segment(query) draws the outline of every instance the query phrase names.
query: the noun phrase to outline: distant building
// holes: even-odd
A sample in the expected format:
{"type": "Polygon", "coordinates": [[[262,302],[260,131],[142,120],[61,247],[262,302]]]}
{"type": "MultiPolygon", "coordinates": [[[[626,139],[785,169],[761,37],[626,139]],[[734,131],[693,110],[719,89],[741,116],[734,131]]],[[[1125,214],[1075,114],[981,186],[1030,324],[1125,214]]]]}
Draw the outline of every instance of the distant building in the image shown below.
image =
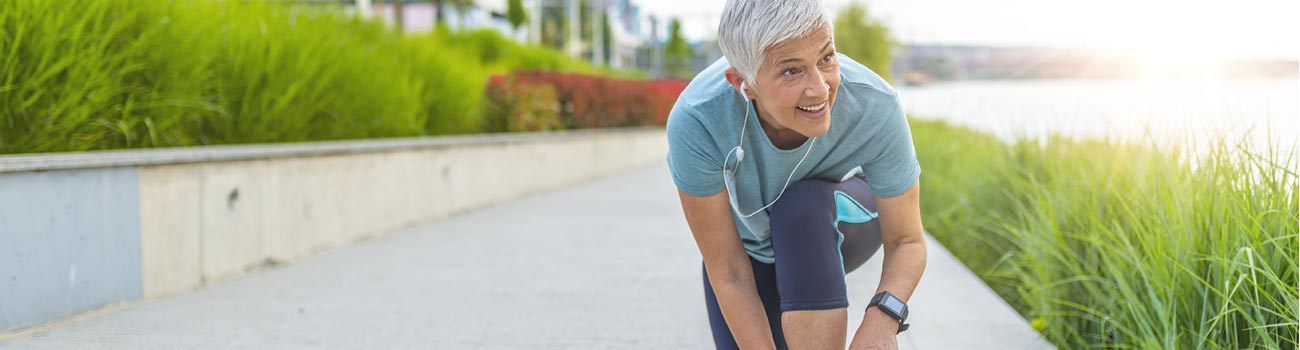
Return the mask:
{"type": "Polygon", "coordinates": [[[904,84],[921,84],[937,80],[1041,79],[1080,78],[1117,78],[1136,74],[1130,58],[1124,56],[1103,54],[1074,49],[1031,47],[1003,47],[944,45],[907,45],[894,56],[894,76],[901,77],[904,84]]]}
{"type": "MultiPolygon", "coordinates": [[[[453,6],[445,5],[443,17],[449,27],[462,29],[469,28],[491,28],[518,41],[542,44],[543,24],[551,14],[589,16],[596,13],[602,14],[608,21],[610,38],[606,40],[602,37],[604,33],[598,28],[557,28],[563,33],[564,41],[571,44],[561,47],[576,57],[591,60],[617,68],[648,68],[654,59],[646,51],[646,47],[654,47],[657,33],[648,29],[655,25],[652,18],[645,16],[636,0],[523,0],[529,19],[516,33],[505,16],[508,5],[508,0],[475,0],[475,5],[459,14],[453,6]],[[592,11],[584,14],[572,7],[582,4],[592,11]],[[590,33],[585,37],[572,41],[573,35],[580,32],[590,33]],[[605,40],[609,42],[610,48],[600,47],[605,40]]],[[[437,15],[436,7],[430,2],[414,3],[407,1],[403,6],[403,30],[410,32],[430,31],[435,26],[437,15]]],[[[373,14],[391,23],[394,19],[393,6],[390,1],[369,0],[373,8],[373,14]]]]}
{"type": "Polygon", "coordinates": [[[640,6],[629,0],[611,0],[612,6],[608,7],[606,13],[608,17],[612,35],[609,62],[610,66],[616,68],[629,68],[638,66],[638,49],[645,45],[650,38],[643,34],[641,30],[646,19],[642,17],[640,6]]]}

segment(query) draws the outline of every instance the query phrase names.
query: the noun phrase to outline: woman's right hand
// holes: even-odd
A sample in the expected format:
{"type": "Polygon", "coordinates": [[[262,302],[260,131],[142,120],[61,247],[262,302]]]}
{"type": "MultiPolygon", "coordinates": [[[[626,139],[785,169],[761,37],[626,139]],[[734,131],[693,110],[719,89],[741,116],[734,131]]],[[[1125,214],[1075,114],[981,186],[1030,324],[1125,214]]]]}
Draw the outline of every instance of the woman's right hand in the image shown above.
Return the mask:
{"type": "Polygon", "coordinates": [[[758,294],[751,265],[740,239],[733,217],[727,190],[725,188],[718,193],[707,196],[695,196],[678,190],[683,212],[703,258],[708,277],[718,301],[719,306],[737,344],[743,349],[776,349],[775,343],[762,302],[758,294]]]}

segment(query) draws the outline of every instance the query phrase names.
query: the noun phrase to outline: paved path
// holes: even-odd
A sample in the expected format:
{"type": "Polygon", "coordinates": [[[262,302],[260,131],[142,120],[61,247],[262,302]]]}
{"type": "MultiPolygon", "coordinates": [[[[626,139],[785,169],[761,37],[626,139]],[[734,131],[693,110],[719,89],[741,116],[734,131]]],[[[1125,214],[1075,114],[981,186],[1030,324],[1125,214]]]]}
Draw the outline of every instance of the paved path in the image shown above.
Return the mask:
{"type": "MultiPolygon", "coordinates": [[[[0,349],[640,349],[712,349],[703,302],[699,254],[680,212],[675,192],[664,166],[652,166],[579,186],[533,196],[311,257],[298,262],[186,293],[127,307],[120,311],[67,324],[0,343],[0,349]]],[[[899,336],[902,349],[1049,349],[1017,314],[931,238],[927,271],[911,301],[911,330],[899,336]]],[[[855,329],[880,276],[881,253],[848,277],[851,300],[849,330],[855,329]]]]}

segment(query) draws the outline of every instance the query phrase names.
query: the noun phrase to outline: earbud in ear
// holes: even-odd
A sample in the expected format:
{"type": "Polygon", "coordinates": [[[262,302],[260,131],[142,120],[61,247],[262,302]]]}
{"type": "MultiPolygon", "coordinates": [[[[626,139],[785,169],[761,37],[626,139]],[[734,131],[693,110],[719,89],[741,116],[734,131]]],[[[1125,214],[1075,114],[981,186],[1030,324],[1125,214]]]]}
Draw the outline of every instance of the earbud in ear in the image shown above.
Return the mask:
{"type": "Polygon", "coordinates": [[[751,98],[747,95],[746,90],[746,84],[743,80],[740,85],[740,91],[742,95],[742,97],[743,95],[747,101],[751,98]]]}

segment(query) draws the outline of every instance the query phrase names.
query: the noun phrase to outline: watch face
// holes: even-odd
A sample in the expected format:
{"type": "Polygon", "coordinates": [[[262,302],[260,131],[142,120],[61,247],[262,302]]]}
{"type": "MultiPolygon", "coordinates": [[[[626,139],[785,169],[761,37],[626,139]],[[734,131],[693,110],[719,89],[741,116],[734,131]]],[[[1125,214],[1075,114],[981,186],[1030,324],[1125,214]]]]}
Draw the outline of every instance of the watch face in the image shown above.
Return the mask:
{"type": "Polygon", "coordinates": [[[904,305],[902,301],[896,298],[891,297],[887,297],[880,301],[880,304],[884,305],[887,308],[897,313],[901,313],[904,307],[904,305]]]}

